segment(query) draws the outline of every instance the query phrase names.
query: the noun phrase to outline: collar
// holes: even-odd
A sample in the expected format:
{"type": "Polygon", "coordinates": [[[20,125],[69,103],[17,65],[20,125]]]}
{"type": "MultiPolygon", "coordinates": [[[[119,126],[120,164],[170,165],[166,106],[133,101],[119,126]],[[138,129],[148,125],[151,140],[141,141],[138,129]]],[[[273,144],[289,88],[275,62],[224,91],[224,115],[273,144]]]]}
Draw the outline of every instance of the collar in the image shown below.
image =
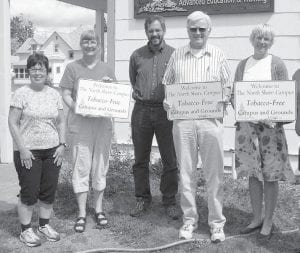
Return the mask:
{"type": "MultiPolygon", "coordinates": [[[[210,47],[207,43],[205,46],[206,47],[202,49],[202,53],[203,51],[202,55],[204,56],[206,55],[211,56],[211,52],[210,47]]],[[[192,54],[191,52],[191,48],[189,43],[186,47],[185,45],[184,51],[184,55],[185,54],[189,53],[192,54]]]]}
{"type": "Polygon", "coordinates": [[[163,51],[163,50],[166,46],[166,44],[164,40],[163,40],[161,44],[161,46],[159,50],[157,51],[152,50],[152,49],[149,42],[148,41],[147,46],[150,52],[155,53],[155,52],[159,52],[163,51]]]}

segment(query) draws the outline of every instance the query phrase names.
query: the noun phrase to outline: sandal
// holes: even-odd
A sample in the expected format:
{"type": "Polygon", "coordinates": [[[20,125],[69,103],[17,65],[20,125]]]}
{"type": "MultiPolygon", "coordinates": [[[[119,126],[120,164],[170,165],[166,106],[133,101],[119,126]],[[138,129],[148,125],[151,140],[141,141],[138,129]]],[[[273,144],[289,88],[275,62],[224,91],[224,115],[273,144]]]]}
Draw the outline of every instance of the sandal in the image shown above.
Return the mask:
{"type": "Polygon", "coordinates": [[[106,227],[108,225],[108,221],[104,212],[97,212],[99,213],[95,213],[95,219],[98,226],[102,227],[106,227]]]}
{"type": "Polygon", "coordinates": [[[84,232],[86,227],[86,217],[78,217],[76,220],[75,225],[74,223],[74,228],[75,232],[80,233],[84,232]]]}

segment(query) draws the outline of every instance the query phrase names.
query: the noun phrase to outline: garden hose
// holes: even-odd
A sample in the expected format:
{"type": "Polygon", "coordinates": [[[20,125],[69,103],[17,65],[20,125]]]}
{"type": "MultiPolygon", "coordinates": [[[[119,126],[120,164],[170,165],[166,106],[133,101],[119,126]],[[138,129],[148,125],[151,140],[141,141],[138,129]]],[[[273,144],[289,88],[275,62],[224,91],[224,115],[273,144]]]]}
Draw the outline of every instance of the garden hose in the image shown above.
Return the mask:
{"type": "MultiPolygon", "coordinates": [[[[208,243],[211,241],[208,239],[191,239],[187,240],[182,240],[164,245],[156,247],[151,248],[129,249],[131,248],[100,248],[82,251],[77,252],[80,253],[96,253],[107,252],[105,253],[114,252],[151,252],[164,250],[169,248],[188,243],[192,243],[199,242],[205,244],[203,243],[208,243]]],[[[299,231],[299,228],[296,229],[283,231],[273,232],[273,234],[280,234],[278,233],[285,234],[290,234],[295,233],[299,231]]],[[[251,235],[256,233],[257,232],[253,232],[245,235],[240,234],[232,236],[227,237],[226,240],[235,239],[235,238],[244,237],[251,235]]]]}

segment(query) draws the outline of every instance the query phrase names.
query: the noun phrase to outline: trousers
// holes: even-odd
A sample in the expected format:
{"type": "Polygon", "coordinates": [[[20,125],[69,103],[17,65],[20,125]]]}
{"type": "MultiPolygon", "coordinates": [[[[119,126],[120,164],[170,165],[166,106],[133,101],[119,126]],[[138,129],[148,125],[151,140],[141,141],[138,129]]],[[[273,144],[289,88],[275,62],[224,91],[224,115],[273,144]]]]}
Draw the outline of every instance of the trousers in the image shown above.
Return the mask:
{"type": "Polygon", "coordinates": [[[162,193],[162,200],[164,205],[171,205],[176,203],[175,196],[178,190],[178,173],[176,161],[176,156],[173,142],[172,131],[172,121],[167,120],[167,114],[162,105],[155,106],[146,104],[136,103],[133,110],[131,122],[132,132],[132,138],[134,146],[135,162],[133,166],[133,171],[135,186],[135,196],[146,201],[151,202],[151,195],[149,177],[149,166],[152,141],[155,133],[160,154],[162,159],[163,169],[160,184],[160,190],[162,193]]]}
{"type": "Polygon", "coordinates": [[[196,174],[198,159],[198,152],[199,150],[206,181],[208,198],[208,223],[211,228],[222,227],[224,226],[226,219],[222,212],[223,188],[224,157],[223,152],[223,140],[222,136],[223,132],[223,126],[218,120],[212,119],[206,119],[202,120],[175,120],[173,124],[173,135],[176,153],[179,166],[180,176],[180,193],[181,195],[180,202],[183,213],[183,220],[184,224],[197,224],[199,216],[197,212],[196,199],[196,193],[197,181],[196,174]]]}

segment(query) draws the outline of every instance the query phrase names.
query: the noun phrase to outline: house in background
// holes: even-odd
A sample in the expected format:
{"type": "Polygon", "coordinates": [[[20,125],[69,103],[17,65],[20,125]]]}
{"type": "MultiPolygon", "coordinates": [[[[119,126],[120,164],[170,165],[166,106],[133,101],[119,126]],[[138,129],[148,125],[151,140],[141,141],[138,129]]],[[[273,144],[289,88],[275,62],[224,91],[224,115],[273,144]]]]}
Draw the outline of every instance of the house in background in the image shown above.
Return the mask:
{"type": "Polygon", "coordinates": [[[58,86],[65,69],[66,65],[70,62],[81,57],[82,55],[79,43],[80,37],[83,30],[90,29],[94,29],[90,27],[80,27],[72,32],[68,33],[63,33],[54,31],[51,35],[46,37],[36,36],[33,38],[28,38],[23,44],[16,52],[15,56],[11,57],[12,68],[14,72],[14,77],[12,85],[12,90],[14,90],[20,86],[29,83],[29,77],[28,73],[26,69],[26,63],[28,56],[35,52],[40,52],[44,54],[48,57],[49,61],[49,66],[50,70],[49,75],[54,86],[58,86]]]}

